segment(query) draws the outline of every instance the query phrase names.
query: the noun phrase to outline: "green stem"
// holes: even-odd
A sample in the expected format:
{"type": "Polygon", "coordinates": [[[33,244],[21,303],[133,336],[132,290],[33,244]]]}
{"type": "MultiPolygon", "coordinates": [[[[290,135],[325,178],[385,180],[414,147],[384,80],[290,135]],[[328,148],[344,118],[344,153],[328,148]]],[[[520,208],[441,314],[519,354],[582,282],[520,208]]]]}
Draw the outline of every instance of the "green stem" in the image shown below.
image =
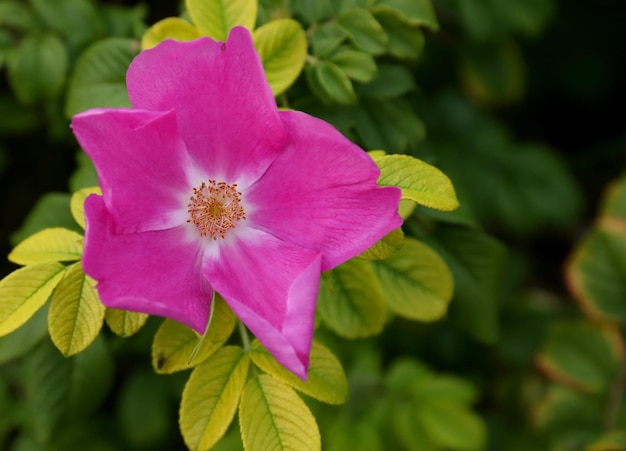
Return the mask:
{"type": "Polygon", "coordinates": [[[251,346],[249,337],[248,332],[244,324],[239,320],[238,321],[238,328],[242,343],[242,345],[245,352],[249,351],[251,346]]]}
{"type": "Polygon", "coordinates": [[[208,333],[213,317],[215,302],[215,291],[214,291],[210,306],[209,318],[208,318],[206,327],[204,333],[200,338],[198,342],[193,349],[187,361],[187,365],[190,365],[193,360],[196,356],[202,344],[208,333]]]}

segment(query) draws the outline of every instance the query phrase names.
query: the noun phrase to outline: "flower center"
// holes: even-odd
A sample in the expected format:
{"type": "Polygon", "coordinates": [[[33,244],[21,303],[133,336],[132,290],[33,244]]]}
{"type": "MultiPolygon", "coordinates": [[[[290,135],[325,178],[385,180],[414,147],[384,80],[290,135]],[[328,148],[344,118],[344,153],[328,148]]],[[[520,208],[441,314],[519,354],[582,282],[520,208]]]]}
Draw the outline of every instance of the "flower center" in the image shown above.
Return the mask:
{"type": "Polygon", "coordinates": [[[241,192],[237,191],[237,184],[228,184],[224,182],[216,182],[214,179],[207,182],[203,182],[199,188],[193,188],[193,194],[188,205],[188,211],[191,218],[186,221],[194,224],[199,231],[201,236],[209,236],[216,241],[218,237],[224,239],[227,232],[235,227],[237,222],[246,219],[245,211],[240,204],[241,200],[241,192]]]}

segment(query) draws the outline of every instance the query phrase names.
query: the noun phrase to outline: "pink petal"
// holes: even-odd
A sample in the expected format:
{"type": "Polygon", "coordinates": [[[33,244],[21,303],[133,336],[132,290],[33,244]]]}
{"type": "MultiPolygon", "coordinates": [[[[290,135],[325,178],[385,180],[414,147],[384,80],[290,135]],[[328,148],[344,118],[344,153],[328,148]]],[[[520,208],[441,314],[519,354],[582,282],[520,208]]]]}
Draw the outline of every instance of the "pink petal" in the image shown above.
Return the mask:
{"type": "Polygon", "coordinates": [[[135,108],[155,110],[167,110],[174,108],[178,117],[182,135],[191,155],[207,176],[231,183],[237,181],[241,188],[259,178],[284,147],[285,133],[277,111],[276,104],[266,79],[259,57],[254,48],[249,31],[241,27],[236,27],[231,30],[227,43],[216,42],[207,37],[188,42],[166,41],[154,48],[140,53],[132,63],[127,73],[127,82],[130,99],[135,108]]]}
{"type": "Polygon", "coordinates": [[[102,196],[92,195],[85,200],[85,209],[87,224],[83,265],[85,273],[97,281],[97,288],[101,301],[105,306],[167,317],[185,324],[202,334],[205,330],[213,290],[201,273],[202,251],[199,241],[187,240],[185,227],[166,230],[120,235],[116,234],[112,216],[107,212],[102,196]]]}
{"type": "Polygon", "coordinates": [[[204,257],[203,272],[217,292],[221,294],[232,310],[280,363],[302,379],[306,379],[313,333],[314,314],[319,284],[321,256],[316,252],[286,243],[264,232],[248,229],[244,234],[238,234],[237,239],[227,245],[216,247],[213,252],[207,252],[204,257]]]}
{"type": "Polygon", "coordinates": [[[329,124],[306,114],[292,111],[281,111],[281,117],[289,133],[289,139],[285,152],[278,157],[261,179],[247,191],[246,198],[254,207],[249,216],[249,224],[291,243],[317,251],[323,255],[321,269],[325,271],[338,265],[368,248],[385,235],[401,225],[402,221],[397,212],[401,191],[394,187],[379,188],[376,184],[379,173],[377,166],[365,152],[348,140],[329,124]]]}
{"type": "Polygon", "coordinates": [[[184,209],[191,191],[190,185],[185,174],[185,169],[191,167],[191,161],[178,132],[174,111],[161,112],[121,109],[96,109],[74,116],[72,123],[73,131],[84,150],[92,159],[97,170],[106,208],[110,213],[117,233],[132,233],[170,228],[181,224],[180,211],[184,209]]]}

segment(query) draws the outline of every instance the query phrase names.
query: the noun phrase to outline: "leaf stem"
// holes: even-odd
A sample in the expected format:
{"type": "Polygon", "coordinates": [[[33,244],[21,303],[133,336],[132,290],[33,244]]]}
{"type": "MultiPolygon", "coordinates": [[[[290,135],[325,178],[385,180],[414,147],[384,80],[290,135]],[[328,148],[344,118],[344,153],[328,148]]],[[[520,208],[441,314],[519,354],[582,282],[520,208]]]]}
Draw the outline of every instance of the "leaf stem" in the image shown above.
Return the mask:
{"type": "Polygon", "coordinates": [[[187,361],[187,365],[190,365],[193,360],[196,356],[208,333],[214,314],[214,308],[216,299],[215,298],[215,292],[214,290],[210,306],[209,318],[208,318],[206,327],[204,333],[200,338],[198,342],[193,349],[187,361]]]}
{"type": "Polygon", "coordinates": [[[243,348],[245,352],[249,351],[251,346],[248,332],[245,326],[240,319],[239,321],[238,319],[238,328],[242,343],[243,348]]]}

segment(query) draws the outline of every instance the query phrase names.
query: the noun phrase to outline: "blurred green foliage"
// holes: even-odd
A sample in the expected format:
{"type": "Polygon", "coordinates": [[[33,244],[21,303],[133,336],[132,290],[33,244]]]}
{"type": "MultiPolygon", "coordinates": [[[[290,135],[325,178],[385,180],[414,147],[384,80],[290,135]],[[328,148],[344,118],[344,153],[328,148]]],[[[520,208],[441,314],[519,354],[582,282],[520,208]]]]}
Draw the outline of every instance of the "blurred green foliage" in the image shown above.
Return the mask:
{"type": "MultiPolygon", "coordinates": [[[[261,0],[258,23],[289,13],[307,29],[309,57],[303,74],[278,102],[326,119],[365,149],[410,154],[436,165],[451,177],[462,205],[452,213],[417,208],[404,227],[405,234],[429,244],[449,266],[456,284],[448,317],[428,325],[394,318],[380,337],[346,342],[324,327],[317,332],[320,340],[338,355],[348,374],[350,396],[345,406],[327,406],[308,399],[328,449],[480,450],[626,451],[625,364],[623,337],[626,234],[626,184],[623,177],[604,190],[626,167],[626,137],[621,110],[625,99],[626,56],[624,52],[626,6],[614,0],[593,3],[550,0],[435,0],[432,4],[425,0],[261,0]]],[[[96,184],[94,169],[76,145],[68,128],[69,116],[90,107],[125,105],[124,73],[148,24],[180,12],[170,1],[0,0],[0,160],[3,255],[22,238],[49,226],[74,228],[67,192],[96,184]]],[[[177,425],[177,410],[187,373],[156,375],[150,366],[150,346],[161,320],[152,317],[140,332],[127,340],[106,332],[84,352],[65,360],[47,338],[46,311],[40,311],[21,330],[0,339],[0,448],[9,450],[124,449],[184,449],[177,425]]],[[[217,450],[242,449],[238,429],[232,428],[217,450]]],[[[3,263],[2,277],[14,268],[3,263]]]]}

